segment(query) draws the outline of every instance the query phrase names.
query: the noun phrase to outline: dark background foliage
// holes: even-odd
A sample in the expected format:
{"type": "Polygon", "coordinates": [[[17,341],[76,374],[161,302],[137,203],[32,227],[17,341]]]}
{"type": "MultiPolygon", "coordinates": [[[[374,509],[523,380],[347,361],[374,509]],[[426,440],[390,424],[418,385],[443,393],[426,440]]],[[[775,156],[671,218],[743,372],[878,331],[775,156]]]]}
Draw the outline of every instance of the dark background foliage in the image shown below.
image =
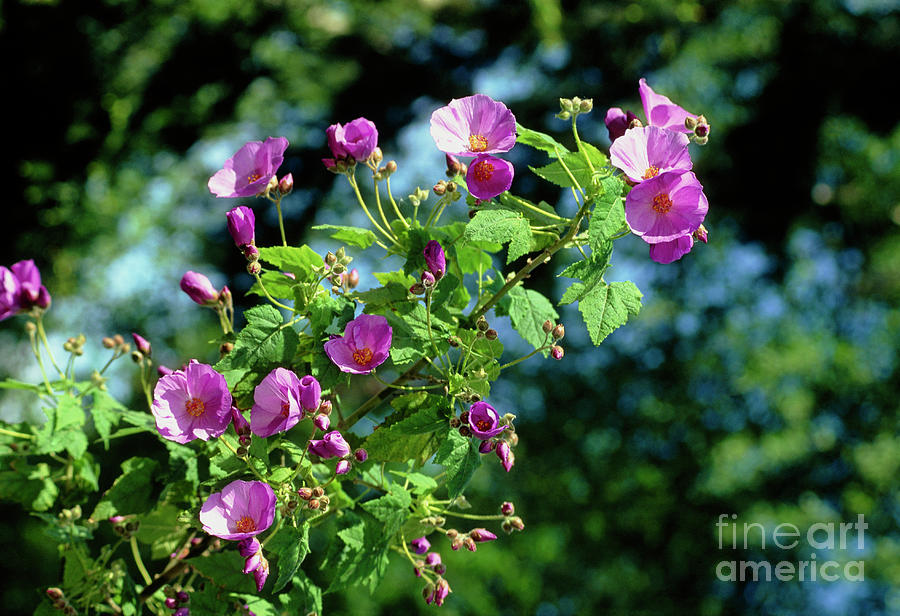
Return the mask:
{"type": "MultiPolygon", "coordinates": [[[[298,189],[284,204],[291,241],[328,242],[307,227],[353,215],[348,193],[321,169],[326,125],[364,115],[377,124],[386,156],[399,160],[402,194],[440,179],[442,160],[427,136],[427,115],[450,99],[481,90],[508,103],[522,125],[563,134],[566,125],[553,119],[558,96],[593,97],[596,111],[579,125],[593,143],[607,145],[602,115],[613,104],[638,110],[638,78],[712,122],[711,142],[695,155],[695,167],[710,200],[710,242],[671,266],[651,265],[638,239],[619,242],[612,277],[634,280],[645,293],[643,313],[597,349],[591,348],[577,314],[564,311],[566,357],[559,363],[532,359],[498,385],[496,403],[520,414],[517,465],[508,477],[495,463],[476,477],[469,499],[484,510],[512,499],[528,525],[526,533],[446,559],[455,592],[443,610],[449,614],[819,613],[870,614],[900,612],[898,345],[900,330],[900,127],[889,90],[900,58],[900,18],[892,0],[567,2],[405,1],[96,0],[52,2],[6,0],[0,10],[0,49],[5,60],[6,146],[0,173],[13,233],[0,247],[3,264],[34,257],[55,299],[49,325],[61,335],[145,331],[165,364],[206,353],[214,326],[176,290],[182,271],[198,268],[241,291],[249,286],[222,223],[231,204],[208,195],[205,180],[243,141],[284,134],[291,142],[282,171],[292,171],[298,189]],[[870,524],[863,554],[834,554],[835,560],[865,558],[866,583],[719,583],[714,566],[722,559],[798,560],[810,554],[751,547],[722,555],[714,523],[721,512],[768,524],[852,520],[861,512],[870,524]]],[[[0,566],[5,613],[26,614],[59,573],[55,555],[41,548],[40,531],[14,507],[4,504],[0,541],[10,555],[0,566]]],[[[331,614],[410,613],[424,609],[411,573],[398,564],[372,598],[362,590],[326,600],[331,614]]],[[[13,320],[2,325],[3,372],[27,377],[27,349],[13,320]]],[[[515,152],[516,190],[571,207],[562,195],[527,177],[528,152],[515,152]]],[[[9,395],[0,400],[5,417],[35,417],[31,404],[9,395]]],[[[539,271],[529,284],[559,298],[554,266],[539,271]]],[[[501,326],[501,338],[516,353],[516,334],[501,326]]],[[[273,216],[261,217],[274,241],[273,216]]]]}

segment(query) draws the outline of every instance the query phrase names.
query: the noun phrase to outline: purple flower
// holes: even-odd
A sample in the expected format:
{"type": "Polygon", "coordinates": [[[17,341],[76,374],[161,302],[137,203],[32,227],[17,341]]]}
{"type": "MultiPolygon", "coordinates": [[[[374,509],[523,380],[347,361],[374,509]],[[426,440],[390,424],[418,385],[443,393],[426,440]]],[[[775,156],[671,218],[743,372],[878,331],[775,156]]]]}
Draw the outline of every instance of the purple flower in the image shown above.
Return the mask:
{"type": "Polygon", "coordinates": [[[349,472],[351,468],[351,464],[349,460],[341,460],[336,464],[335,471],[335,475],[341,475],[345,474],[349,472]]]}
{"type": "Polygon", "coordinates": [[[436,606],[442,606],[444,601],[451,591],[449,584],[444,578],[440,578],[437,583],[437,586],[433,595],[433,600],[436,606]]]}
{"type": "Polygon", "coordinates": [[[151,356],[152,349],[150,342],[138,334],[136,333],[132,333],[132,337],[136,347],[142,354],[148,357],[151,356]]]}
{"type": "Polygon", "coordinates": [[[336,430],[326,433],[322,439],[312,439],[309,441],[308,450],[312,453],[324,459],[335,457],[344,457],[350,454],[351,449],[349,445],[338,431],[336,430]]]}
{"type": "Polygon", "coordinates": [[[675,240],[696,230],[702,222],[708,210],[708,202],[703,192],[702,186],[692,172],[679,170],[667,172],[638,184],[627,194],[625,206],[626,220],[634,233],[649,243],[653,244],[675,240]]]}
{"type": "Polygon", "coordinates": [[[423,536],[415,539],[410,542],[411,547],[416,554],[425,554],[430,549],[431,545],[427,538],[423,536]]]}
{"type": "Polygon", "coordinates": [[[446,261],[445,254],[439,242],[434,240],[430,240],[423,251],[427,267],[436,280],[441,279],[446,271],[446,261]]]}
{"type": "Polygon", "coordinates": [[[689,113],[679,106],[674,104],[668,97],[655,93],[642,77],[639,82],[639,91],[648,125],[664,128],[672,131],[691,134],[693,131],[685,127],[685,120],[688,116],[696,119],[696,115],[689,113]]]}
{"type": "Polygon", "coordinates": [[[442,562],[440,554],[436,552],[431,552],[426,555],[425,561],[427,566],[433,566],[441,564],[442,562]]]}
{"type": "Polygon", "coordinates": [[[232,406],[231,411],[235,431],[238,436],[244,436],[249,435],[251,431],[249,423],[241,412],[236,406],[232,406]]]}
{"type": "Polygon", "coordinates": [[[290,429],[302,419],[302,412],[300,400],[300,380],[292,371],[279,367],[270,372],[254,390],[254,404],[251,410],[250,424],[252,433],[261,437],[267,437],[290,429]]]}
{"type": "Polygon", "coordinates": [[[692,163],[688,149],[689,140],[686,135],[653,126],[628,129],[624,135],[613,143],[610,148],[610,160],[612,164],[622,170],[630,180],[636,183],[655,177],[662,173],[676,169],[691,170],[692,163]]]}
{"type": "Polygon", "coordinates": [[[338,366],[341,371],[356,374],[368,374],[388,358],[392,336],[392,329],[388,324],[385,316],[362,314],[347,324],[343,337],[338,337],[328,341],[324,345],[325,352],[334,364],[338,366]]]}
{"type": "Polygon", "coordinates": [[[241,556],[246,558],[243,573],[247,574],[253,573],[257,587],[258,592],[261,592],[269,573],[269,564],[262,552],[262,546],[254,536],[246,539],[241,540],[238,545],[241,556]]]}
{"type": "Polygon", "coordinates": [[[446,106],[434,111],[431,117],[431,134],[439,150],[449,154],[460,156],[475,156],[509,151],[516,144],[516,123],[514,115],[502,102],[498,102],[483,94],[477,94],[460,99],[454,99],[446,106]]]}
{"type": "Polygon", "coordinates": [[[251,481],[235,480],[224,487],[221,492],[211,494],[202,506],[199,516],[204,531],[211,535],[228,540],[240,540],[255,536],[269,528],[274,520],[276,500],[275,494],[269,485],[260,481],[251,481]]]}
{"type": "Polygon", "coordinates": [[[510,516],[514,515],[515,511],[514,504],[508,501],[506,501],[501,504],[501,513],[505,516],[510,516]]]}
{"type": "Polygon", "coordinates": [[[510,188],[514,174],[513,165],[507,161],[488,155],[479,155],[469,167],[465,178],[468,191],[477,198],[483,200],[489,200],[506,191],[510,188]]]}
{"type": "Polygon", "coordinates": [[[494,441],[490,440],[483,440],[480,445],[478,449],[480,453],[485,454],[489,453],[494,450],[495,446],[494,441]]]}
{"type": "Polygon", "coordinates": [[[180,607],[171,615],[174,616],[190,616],[190,611],[188,607],[180,607]]]}
{"type": "Polygon", "coordinates": [[[253,572],[258,592],[261,592],[269,575],[269,561],[263,557],[259,566],[253,572]]]}
{"type": "Polygon", "coordinates": [[[320,415],[316,415],[313,421],[316,427],[324,432],[328,430],[330,426],[330,420],[328,416],[323,414],[318,414],[320,415]]]}
{"type": "Polygon", "coordinates": [[[474,541],[479,542],[484,542],[496,540],[497,536],[493,533],[483,528],[477,528],[470,531],[469,535],[474,541]]]}
{"type": "Polygon", "coordinates": [[[196,303],[202,306],[210,306],[214,305],[218,302],[219,294],[206,276],[192,271],[187,271],[183,276],[180,282],[181,289],[196,303]]]}
{"type": "Polygon", "coordinates": [[[506,471],[509,472],[514,464],[514,456],[508,443],[502,440],[498,442],[496,449],[496,453],[506,471]]]}
{"type": "Polygon", "coordinates": [[[499,416],[495,409],[489,404],[483,401],[479,401],[472,404],[469,409],[468,424],[474,436],[486,440],[496,436],[502,432],[507,426],[499,426],[499,416]]]}
{"type": "Polygon", "coordinates": [[[657,263],[666,264],[670,263],[679,259],[690,251],[693,245],[693,238],[691,234],[686,234],[672,241],[656,243],[650,245],[650,258],[657,263]]]}
{"type": "Polygon", "coordinates": [[[0,321],[8,318],[18,313],[20,308],[18,303],[19,285],[17,280],[13,273],[5,266],[0,266],[0,321]]]}
{"type": "MultiPolygon", "coordinates": [[[[374,123],[364,118],[360,117],[344,125],[336,124],[330,125],[326,131],[329,147],[335,159],[340,159],[350,157],[358,161],[363,161],[369,158],[378,144],[378,132],[374,123]]],[[[332,159],[323,159],[324,162],[332,159]]]]}
{"type": "Polygon", "coordinates": [[[360,464],[366,461],[368,456],[367,450],[363,449],[364,448],[360,448],[354,451],[354,455],[356,459],[360,464]]]}
{"type": "Polygon", "coordinates": [[[15,263],[9,269],[0,265],[0,321],[21,312],[26,311],[34,307],[45,309],[50,306],[51,300],[48,290],[41,283],[40,273],[33,260],[25,260],[15,263]]]}
{"type": "Polygon", "coordinates": [[[608,109],[605,119],[605,123],[607,127],[610,141],[613,142],[624,134],[631,124],[633,120],[637,119],[636,115],[630,111],[623,111],[621,108],[616,107],[608,109]]]}
{"type": "Polygon", "coordinates": [[[288,140],[283,137],[269,137],[265,142],[255,141],[246,143],[230,158],[226,160],[223,167],[212,176],[208,183],[208,189],[218,197],[231,198],[252,196],[265,192],[270,182],[283,162],[284,153],[288,146],[288,140]]]}
{"type": "Polygon", "coordinates": [[[302,408],[306,411],[314,411],[319,408],[321,401],[321,387],[318,381],[312,376],[303,376],[299,381],[299,398],[302,408]]]}
{"type": "Polygon", "coordinates": [[[232,398],[224,377],[210,366],[192,360],[183,368],[159,379],[154,390],[154,398],[151,409],[156,421],[156,427],[162,437],[182,444],[198,438],[205,441],[218,436],[224,433],[232,419],[231,410],[232,398]]]}
{"type": "Polygon", "coordinates": [[[240,248],[246,245],[251,245],[255,243],[255,216],[251,208],[244,206],[238,206],[229,211],[226,215],[228,229],[236,245],[240,248]]]}

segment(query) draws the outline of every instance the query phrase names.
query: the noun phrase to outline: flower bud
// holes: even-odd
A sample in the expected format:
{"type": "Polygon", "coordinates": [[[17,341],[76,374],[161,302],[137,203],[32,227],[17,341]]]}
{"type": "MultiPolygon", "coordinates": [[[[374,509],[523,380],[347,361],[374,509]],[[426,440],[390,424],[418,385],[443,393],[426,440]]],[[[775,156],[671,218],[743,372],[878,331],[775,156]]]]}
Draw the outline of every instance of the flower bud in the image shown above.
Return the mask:
{"type": "Polygon", "coordinates": [[[708,232],[704,225],[701,224],[698,229],[693,232],[693,236],[695,239],[704,243],[708,243],[708,232]]]}
{"type": "Polygon", "coordinates": [[[512,516],[515,511],[513,503],[508,501],[506,501],[501,504],[500,510],[504,516],[512,516]]]}
{"type": "Polygon", "coordinates": [[[250,424],[237,407],[232,404],[231,410],[233,423],[235,431],[238,436],[246,436],[250,434],[250,424]]]}
{"type": "Polygon", "coordinates": [[[350,270],[350,271],[346,279],[348,288],[352,289],[357,287],[359,283],[360,277],[358,270],[354,268],[350,270]]]}
{"type": "Polygon", "coordinates": [[[430,549],[431,545],[425,536],[414,539],[409,543],[414,553],[419,554],[424,554],[430,549]]]}
{"type": "Polygon", "coordinates": [[[104,337],[101,342],[102,342],[102,346],[108,349],[112,349],[116,346],[115,341],[110,337],[104,337]]]}
{"type": "Polygon", "coordinates": [[[489,329],[485,331],[485,337],[489,340],[496,340],[498,337],[498,333],[495,329],[490,328],[489,329]]]}
{"type": "Polygon", "coordinates": [[[410,293],[416,295],[420,295],[425,292],[425,288],[422,283],[414,283],[409,289],[410,293]]]}
{"type": "Polygon", "coordinates": [[[312,493],[313,497],[318,498],[324,495],[324,490],[321,486],[317,486],[313,488],[312,493]]]}
{"type": "MultiPolygon", "coordinates": [[[[302,408],[305,412],[314,412],[321,406],[321,387],[317,379],[311,375],[306,375],[299,380],[299,401],[302,408]]],[[[324,431],[328,428],[322,428],[324,431]]]]}
{"type": "Polygon", "coordinates": [[[467,171],[467,166],[454,156],[446,153],[445,158],[447,170],[447,176],[452,178],[458,175],[465,175],[467,171]]]}
{"type": "Polygon", "coordinates": [[[63,591],[56,587],[51,587],[46,590],[46,593],[50,599],[54,601],[60,599],[64,597],[63,591]]]}
{"type": "Polygon", "coordinates": [[[559,102],[561,111],[568,112],[570,113],[574,111],[575,106],[572,99],[564,98],[559,98],[559,102]]]}
{"type": "Polygon", "coordinates": [[[469,536],[476,542],[486,542],[496,540],[497,536],[493,533],[483,528],[477,528],[470,531],[469,536]]]}
{"type": "Polygon", "coordinates": [[[483,332],[489,329],[489,323],[483,315],[478,318],[476,322],[476,326],[478,330],[483,332]]]}
{"type": "Polygon", "coordinates": [[[452,429],[456,429],[457,428],[461,425],[461,421],[457,417],[453,417],[449,420],[449,424],[452,429]]]}
{"type": "Polygon", "coordinates": [[[446,181],[442,180],[433,186],[433,191],[436,195],[441,196],[445,195],[446,189],[446,181]]]}
{"type": "Polygon", "coordinates": [[[249,448],[252,440],[250,434],[241,434],[238,439],[241,446],[249,448]]]}
{"type": "Polygon", "coordinates": [[[372,161],[377,165],[383,160],[383,153],[380,147],[375,147],[372,152],[370,157],[372,161]]]}
{"type": "Polygon", "coordinates": [[[557,113],[555,117],[556,117],[561,120],[565,121],[570,119],[572,114],[568,111],[561,111],[557,113]]]}
{"type": "Polygon", "coordinates": [[[556,360],[561,360],[564,355],[564,351],[562,347],[555,344],[551,349],[550,353],[552,357],[556,360]]]}
{"type": "Polygon", "coordinates": [[[164,604],[166,608],[174,610],[178,607],[178,600],[174,597],[168,597],[164,600],[164,604]]]}
{"type": "Polygon", "coordinates": [[[387,162],[385,166],[385,170],[388,174],[392,174],[397,171],[398,165],[397,167],[397,163],[393,160],[387,162]]]}
{"type": "Polygon", "coordinates": [[[554,325],[552,321],[548,319],[542,325],[542,329],[544,333],[549,334],[553,330],[554,326],[554,325]]]}
{"type": "Polygon", "coordinates": [[[451,347],[455,348],[459,347],[461,341],[460,340],[457,336],[450,336],[447,340],[448,343],[451,347]]]}
{"type": "Polygon", "coordinates": [[[308,487],[302,487],[297,490],[298,495],[301,499],[306,500],[310,500],[313,496],[313,490],[308,487]]]}
{"type": "Polygon", "coordinates": [[[328,430],[330,426],[330,418],[326,415],[320,414],[315,416],[314,421],[315,426],[320,430],[324,431],[323,432],[328,430]]]}
{"type": "Polygon", "coordinates": [[[131,354],[131,358],[134,363],[139,364],[142,362],[144,356],[138,351],[133,351],[131,354]]]}
{"type": "Polygon", "coordinates": [[[340,460],[337,464],[335,470],[335,475],[340,475],[345,474],[350,471],[351,467],[351,463],[347,460],[340,460]]]}
{"type": "Polygon", "coordinates": [[[176,597],[179,603],[186,604],[190,602],[190,597],[187,592],[181,591],[177,591],[176,597]]]}
{"type": "Polygon", "coordinates": [[[330,498],[326,495],[324,495],[319,498],[320,503],[324,506],[322,507],[327,507],[330,503],[330,498]]]}
{"type": "Polygon", "coordinates": [[[472,433],[470,428],[465,425],[461,425],[458,430],[461,436],[465,437],[469,437],[472,433]]]}
{"type": "Polygon", "coordinates": [[[246,245],[254,244],[255,238],[255,216],[253,212],[249,207],[243,206],[238,206],[229,211],[226,215],[228,229],[234,241],[236,246],[240,248],[246,245]]]}
{"type": "Polygon", "coordinates": [[[552,331],[552,337],[557,340],[562,339],[565,334],[565,329],[563,324],[557,324],[552,331]]]}
{"type": "Polygon", "coordinates": [[[234,347],[234,343],[225,341],[221,344],[219,348],[220,354],[224,356],[231,352],[234,347]]]}
{"type": "Polygon", "coordinates": [[[148,341],[141,336],[136,333],[132,333],[132,337],[134,341],[136,348],[145,356],[150,357],[152,352],[151,345],[148,341]]]}
{"type": "Polygon", "coordinates": [[[434,602],[436,606],[442,606],[444,601],[451,591],[449,584],[443,577],[438,580],[437,586],[434,592],[434,602]]]}
{"type": "Polygon", "coordinates": [[[291,173],[289,173],[280,179],[278,187],[279,191],[282,195],[288,195],[292,190],[294,185],[294,181],[291,173]]]}
{"type": "Polygon", "coordinates": [[[245,245],[242,250],[243,254],[247,260],[253,262],[259,260],[259,252],[258,248],[254,245],[250,244],[251,245],[245,245]]]}
{"type": "Polygon", "coordinates": [[[507,441],[502,440],[497,443],[495,451],[503,466],[506,471],[509,472],[514,464],[514,456],[507,441]]]}
{"type": "Polygon", "coordinates": [[[478,449],[481,454],[486,454],[491,452],[495,447],[495,442],[491,440],[486,440],[481,442],[478,449]]]}
{"type": "Polygon", "coordinates": [[[512,527],[517,530],[522,531],[524,528],[524,521],[519,517],[518,516],[510,518],[509,522],[512,527]]]}
{"type": "Polygon", "coordinates": [[[469,535],[462,540],[464,546],[470,551],[474,553],[477,549],[476,543],[469,535]]]}
{"type": "Polygon", "coordinates": [[[459,421],[463,423],[467,423],[469,418],[469,411],[464,411],[460,413],[459,417],[459,421]]]}
{"type": "Polygon", "coordinates": [[[333,266],[337,261],[337,256],[333,253],[330,250],[326,255],[324,259],[325,263],[330,266],[333,266]]]}
{"type": "Polygon", "coordinates": [[[582,99],[579,104],[579,109],[580,113],[588,113],[592,111],[593,107],[593,103],[592,99],[582,99]]]}
{"type": "Polygon", "coordinates": [[[309,509],[314,510],[318,510],[321,506],[320,502],[317,498],[313,498],[308,501],[307,505],[309,509]]]}
{"type": "Polygon", "coordinates": [[[247,447],[243,446],[239,446],[236,450],[236,454],[237,456],[242,458],[247,456],[249,452],[247,447]]]}
{"type": "Polygon", "coordinates": [[[426,289],[430,289],[434,286],[436,282],[435,277],[431,272],[427,271],[423,271],[421,277],[421,282],[422,286],[426,289]]]}
{"type": "Polygon", "coordinates": [[[368,454],[365,449],[359,448],[354,452],[354,456],[359,463],[363,463],[367,460],[368,454]]]}
{"type": "Polygon", "coordinates": [[[451,548],[453,551],[457,551],[463,546],[464,540],[462,536],[458,536],[453,538],[451,542],[451,548]]]}
{"type": "Polygon", "coordinates": [[[183,276],[180,283],[181,289],[196,303],[202,306],[213,306],[218,302],[219,294],[206,276],[192,271],[188,271],[183,276]]]}
{"type": "Polygon", "coordinates": [[[686,116],[685,118],[684,125],[686,129],[693,132],[697,124],[697,119],[691,116],[686,116]]]}
{"type": "Polygon", "coordinates": [[[333,406],[331,400],[326,399],[322,401],[318,409],[319,413],[327,416],[331,414],[333,406]]]}
{"type": "MultiPolygon", "coordinates": [[[[114,343],[115,341],[115,346],[123,346],[125,343],[124,337],[119,334],[115,334],[113,337],[114,343]]],[[[77,339],[69,338],[70,342],[77,346],[77,339]]]]}
{"type": "Polygon", "coordinates": [[[433,276],[437,280],[441,279],[444,275],[446,271],[446,259],[444,251],[440,243],[434,240],[430,240],[427,244],[423,252],[428,269],[433,276]]]}

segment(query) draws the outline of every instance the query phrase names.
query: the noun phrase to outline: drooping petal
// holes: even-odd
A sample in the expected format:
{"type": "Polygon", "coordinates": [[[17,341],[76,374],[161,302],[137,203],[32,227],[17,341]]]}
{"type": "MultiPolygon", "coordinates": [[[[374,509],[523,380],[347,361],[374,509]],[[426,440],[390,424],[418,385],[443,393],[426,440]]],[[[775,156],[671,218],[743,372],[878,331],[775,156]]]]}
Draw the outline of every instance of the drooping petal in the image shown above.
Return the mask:
{"type": "Polygon", "coordinates": [[[658,263],[665,264],[671,263],[679,259],[690,251],[693,245],[693,238],[691,234],[688,234],[671,241],[658,243],[650,245],[650,256],[652,260],[658,263]]]}

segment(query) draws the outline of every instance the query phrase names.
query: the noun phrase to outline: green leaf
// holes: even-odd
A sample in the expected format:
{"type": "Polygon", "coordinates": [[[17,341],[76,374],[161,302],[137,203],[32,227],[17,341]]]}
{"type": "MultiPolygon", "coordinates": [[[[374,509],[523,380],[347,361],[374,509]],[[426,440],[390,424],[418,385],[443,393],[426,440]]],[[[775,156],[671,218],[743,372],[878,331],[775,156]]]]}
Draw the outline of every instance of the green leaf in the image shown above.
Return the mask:
{"type": "Polygon", "coordinates": [[[312,612],[322,614],[323,610],[321,589],[313,583],[309,579],[302,570],[298,570],[292,581],[293,586],[290,592],[277,595],[282,607],[280,614],[308,614],[312,612]]]}
{"type": "Polygon", "coordinates": [[[499,195],[497,199],[499,205],[490,204],[484,207],[488,209],[500,208],[520,212],[535,225],[545,225],[558,221],[557,214],[554,208],[543,200],[536,204],[528,200],[507,192],[499,195]],[[538,210],[554,216],[545,216],[534,210],[538,210]]]}
{"type": "Polygon", "coordinates": [[[123,474],[119,476],[103,496],[91,515],[95,519],[104,519],[117,514],[129,514],[142,513],[149,510],[153,502],[151,498],[154,475],[159,463],[149,458],[133,457],[122,463],[123,474]]]}
{"type": "Polygon", "coordinates": [[[260,297],[267,297],[266,292],[273,297],[281,299],[290,299],[294,297],[294,289],[299,286],[295,280],[278,271],[273,271],[270,270],[261,272],[260,277],[266,290],[265,292],[257,281],[253,285],[247,292],[247,294],[254,294],[260,297]]]}
{"type": "MultiPolygon", "coordinates": [[[[230,598],[238,601],[243,606],[247,606],[248,610],[257,616],[280,616],[283,612],[279,610],[269,601],[253,594],[230,593],[230,598]]],[[[300,614],[304,614],[307,612],[289,612],[292,614],[296,613],[300,614]]],[[[235,612],[239,615],[247,612],[235,612]]]]}
{"type": "Polygon", "coordinates": [[[447,474],[447,487],[450,499],[455,498],[462,492],[476,470],[481,464],[481,456],[474,444],[474,439],[461,436],[457,430],[450,430],[448,436],[435,455],[435,462],[443,465],[447,474]]]}
{"type": "Polygon", "coordinates": [[[273,572],[277,572],[270,592],[276,593],[282,589],[292,578],[309,551],[308,532],[309,528],[308,524],[304,523],[298,528],[283,526],[266,545],[266,550],[275,556],[273,572]]]}
{"type": "Polygon", "coordinates": [[[435,315],[431,314],[431,335],[428,325],[427,311],[424,305],[419,302],[407,308],[405,313],[388,311],[384,315],[393,329],[393,334],[390,351],[391,357],[395,365],[399,366],[411,363],[427,355],[434,357],[433,347],[437,347],[438,355],[446,353],[449,348],[447,339],[451,331],[450,325],[435,315]],[[432,346],[432,336],[434,341],[432,346]]]}
{"type": "MultiPolygon", "coordinates": [[[[586,188],[591,184],[592,172],[584,158],[578,153],[563,154],[562,160],[569,171],[582,189],[586,188]]],[[[576,186],[559,160],[542,167],[529,167],[536,175],[556,185],[565,188],[576,186]]]]}
{"type": "Polygon", "coordinates": [[[83,426],[85,422],[85,413],[80,400],[68,393],[58,398],[56,407],[44,407],[43,409],[48,418],[35,437],[35,453],[54,453],[65,449],[75,458],[82,456],[87,449],[88,443],[87,438],[83,431],[83,426]]]}
{"type": "MultiPolygon", "coordinates": [[[[255,592],[255,584],[252,575],[243,574],[244,560],[236,549],[223,552],[213,553],[206,556],[193,558],[186,561],[191,565],[203,576],[209,579],[216,585],[231,591],[247,593],[255,592]]],[[[191,612],[194,613],[194,600],[192,595],[191,612]]],[[[221,607],[218,613],[221,614],[221,607]]]]}
{"type": "Polygon", "coordinates": [[[595,289],[599,285],[605,285],[603,278],[606,270],[609,266],[610,259],[612,252],[612,242],[607,242],[596,249],[588,258],[571,265],[558,275],[560,276],[580,279],[583,284],[574,282],[564,293],[558,304],[565,305],[580,300],[595,289]]]}
{"type": "Polygon", "coordinates": [[[341,334],[347,322],[354,318],[354,302],[343,296],[333,296],[329,294],[320,294],[313,299],[308,308],[308,316],[313,334],[318,337],[323,337],[328,334],[341,334]]]}
{"type": "Polygon", "coordinates": [[[390,492],[378,498],[362,503],[361,508],[369,513],[383,524],[383,536],[390,537],[398,531],[410,514],[411,497],[408,491],[396,484],[391,484],[390,492]]]}
{"type": "Polygon", "coordinates": [[[167,503],[161,505],[145,516],[141,516],[139,529],[135,536],[139,542],[151,545],[151,555],[153,559],[159,559],[167,557],[181,546],[185,538],[185,528],[176,521],[181,510],[175,506],[167,503]]]}
{"type": "Polygon", "coordinates": [[[26,383],[9,378],[7,378],[0,382],[0,389],[14,389],[31,391],[37,393],[41,392],[41,387],[37,385],[26,383]]]}
{"type": "Polygon", "coordinates": [[[306,245],[298,247],[286,247],[280,246],[259,248],[260,259],[272,265],[282,271],[293,273],[296,277],[296,282],[307,282],[316,279],[312,268],[323,266],[323,258],[306,245]]]}
{"type": "Polygon", "coordinates": [[[486,241],[500,243],[509,243],[507,264],[526,254],[531,250],[533,243],[533,238],[529,222],[521,213],[508,210],[480,210],[470,221],[466,227],[464,236],[465,242],[478,241],[486,241]]]}
{"type": "Polygon", "coordinates": [[[423,496],[431,493],[438,488],[437,482],[430,476],[418,472],[407,473],[393,470],[389,473],[405,478],[412,487],[411,493],[419,496],[423,496]]]}
{"type": "Polygon", "coordinates": [[[583,156],[587,156],[596,171],[607,166],[608,162],[608,158],[603,152],[593,145],[584,141],[579,141],[579,151],[583,156]]]}
{"type": "Polygon", "coordinates": [[[396,432],[389,428],[380,427],[367,437],[363,444],[369,455],[370,459],[380,461],[407,462],[412,458],[418,467],[423,465],[436,451],[440,442],[440,433],[427,433],[411,435],[396,432]]]}
{"type": "Polygon", "coordinates": [[[0,499],[16,502],[33,511],[46,511],[52,507],[58,494],[58,489],[50,477],[50,467],[44,463],[31,466],[21,461],[17,461],[11,470],[0,471],[0,499]]]}
{"type": "Polygon", "coordinates": [[[346,244],[356,246],[365,249],[370,247],[375,241],[376,237],[373,231],[359,227],[324,224],[311,227],[315,230],[335,230],[335,232],[330,234],[330,237],[346,244]]]}
{"type": "MultiPolygon", "coordinates": [[[[603,283],[584,293],[576,292],[572,295],[580,295],[578,308],[582,315],[593,343],[598,346],[610,333],[627,322],[629,315],[636,315],[640,312],[642,294],[631,281],[608,284],[603,283]]],[[[566,293],[568,295],[570,290],[583,283],[574,283],[566,293]]]]}
{"type": "MultiPolygon", "coordinates": [[[[536,349],[541,347],[547,338],[542,328],[545,321],[549,320],[555,323],[558,318],[558,314],[549,300],[539,292],[519,286],[515,286],[509,292],[510,303],[508,308],[512,325],[520,335],[536,349]]],[[[549,352],[544,350],[544,357],[549,352]]]]}
{"type": "Polygon", "coordinates": [[[544,133],[526,128],[520,124],[516,124],[517,137],[516,142],[524,144],[548,153],[553,158],[557,158],[557,151],[563,154],[568,153],[568,149],[550,136],[544,133]]]}
{"type": "Polygon", "coordinates": [[[328,589],[328,593],[338,591],[353,586],[368,584],[372,591],[383,575],[389,562],[388,551],[393,539],[393,533],[387,534],[381,522],[368,519],[356,521],[353,525],[338,531],[337,535],[345,545],[338,561],[333,567],[334,577],[328,589]]]}
{"type": "MultiPolygon", "coordinates": [[[[468,243],[458,242],[453,246],[456,256],[457,262],[460,268],[462,274],[476,273],[480,272],[485,273],[489,271],[493,266],[493,261],[491,255],[479,248],[475,247],[474,243],[468,243]]],[[[497,244],[498,251],[503,245],[497,244]]]]}
{"type": "Polygon", "coordinates": [[[619,178],[611,177],[602,180],[603,193],[597,199],[591,217],[588,232],[589,244],[592,251],[604,250],[611,237],[620,231],[626,223],[624,208],[621,196],[621,192],[624,184],[619,178]]]}
{"type": "Polygon", "coordinates": [[[92,392],[93,402],[91,408],[91,413],[93,420],[95,429],[103,441],[105,449],[109,450],[109,438],[112,428],[117,426],[121,417],[125,407],[105,391],[96,390],[92,392]]]}
{"type": "Polygon", "coordinates": [[[248,323],[237,336],[233,350],[214,366],[220,372],[232,370],[243,370],[256,369],[265,372],[276,366],[289,365],[295,354],[298,337],[294,330],[283,326],[284,321],[281,312],[270,304],[262,304],[249,309],[243,313],[248,323]]]}

